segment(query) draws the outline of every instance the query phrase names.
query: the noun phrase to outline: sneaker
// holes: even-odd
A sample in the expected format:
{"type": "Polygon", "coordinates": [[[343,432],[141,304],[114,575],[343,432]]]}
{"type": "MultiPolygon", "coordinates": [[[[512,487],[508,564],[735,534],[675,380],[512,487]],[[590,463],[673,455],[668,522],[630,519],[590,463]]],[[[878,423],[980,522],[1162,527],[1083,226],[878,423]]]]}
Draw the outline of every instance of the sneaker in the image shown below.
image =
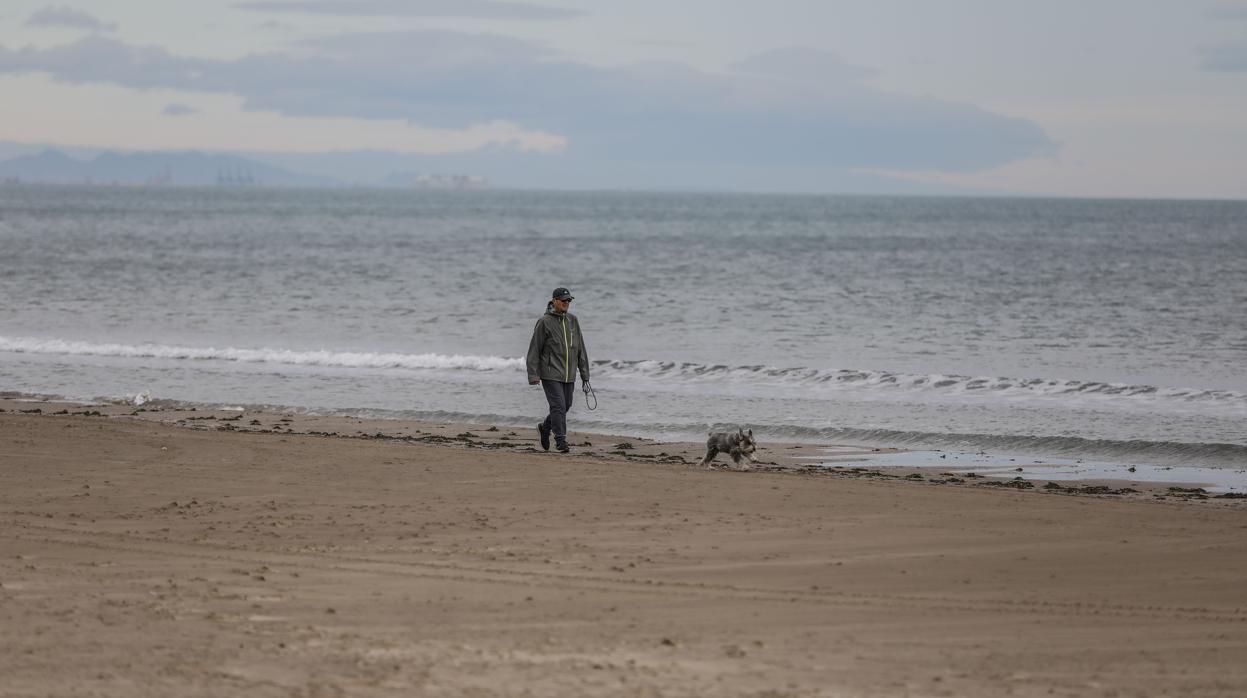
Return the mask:
{"type": "Polygon", "coordinates": [[[571,450],[565,441],[563,442],[559,442],[556,446],[556,450],[561,453],[567,453],[571,450]]]}
{"type": "Polygon", "coordinates": [[[550,432],[549,428],[545,426],[544,422],[537,425],[540,436],[540,442],[543,449],[547,451],[550,449],[550,432]]]}

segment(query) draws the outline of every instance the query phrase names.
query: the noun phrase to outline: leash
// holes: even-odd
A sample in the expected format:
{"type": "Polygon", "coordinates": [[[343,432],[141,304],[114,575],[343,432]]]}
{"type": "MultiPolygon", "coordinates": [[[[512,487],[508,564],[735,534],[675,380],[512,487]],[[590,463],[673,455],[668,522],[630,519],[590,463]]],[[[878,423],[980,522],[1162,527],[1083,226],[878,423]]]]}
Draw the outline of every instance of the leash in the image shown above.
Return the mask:
{"type": "Polygon", "coordinates": [[[586,406],[588,410],[592,411],[597,409],[598,402],[596,395],[588,381],[584,381],[582,384],[582,389],[585,395],[586,406]]]}

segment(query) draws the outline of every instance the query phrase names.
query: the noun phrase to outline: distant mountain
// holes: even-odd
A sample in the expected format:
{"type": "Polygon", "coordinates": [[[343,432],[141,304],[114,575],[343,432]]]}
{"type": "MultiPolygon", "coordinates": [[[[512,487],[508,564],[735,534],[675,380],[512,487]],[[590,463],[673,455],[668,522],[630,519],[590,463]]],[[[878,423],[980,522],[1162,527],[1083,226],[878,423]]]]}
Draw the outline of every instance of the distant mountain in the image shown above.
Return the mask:
{"type": "Polygon", "coordinates": [[[95,183],[146,184],[193,186],[208,186],[220,184],[301,187],[340,186],[340,182],[333,177],[295,173],[280,167],[233,155],[209,154],[194,151],[182,152],[122,153],[105,152],[88,159],[74,159],[55,149],[48,149],[38,153],[22,155],[0,162],[0,178],[18,178],[21,182],[69,184],[95,183]]]}
{"type": "Polygon", "coordinates": [[[501,147],[488,147],[466,153],[410,154],[382,151],[345,151],[301,153],[245,152],[204,153],[199,151],[120,154],[92,147],[0,141],[0,182],[15,177],[24,182],[167,184],[187,186],[212,186],[221,178],[281,187],[343,187],[444,188],[438,177],[466,177],[475,189],[479,180],[492,189],[636,190],[663,191],[722,191],[952,196],[999,196],[1010,192],[969,188],[865,172],[827,170],[819,167],[775,169],[744,166],[722,166],[710,171],[694,164],[667,164],[656,169],[651,163],[614,158],[606,162],[590,153],[551,153],[523,152],[501,147]]]}
{"type": "Polygon", "coordinates": [[[555,154],[486,147],[472,152],[440,154],[408,154],[379,151],[343,151],[316,153],[246,153],[248,157],[292,170],[327,175],[361,186],[411,187],[415,173],[458,174],[485,178],[490,189],[520,189],[759,192],[764,193],[869,194],[938,196],[999,195],[1006,192],[981,190],[865,172],[828,170],[812,167],[804,169],[792,167],[781,171],[747,166],[722,166],[710,171],[696,164],[681,165],[669,164],[656,168],[651,163],[619,159],[603,160],[570,152],[555,154]]]}
{"type": "Polygon", "coordinates": [[[84,175],[80,174],[85,163],[71,158],[58,151],[48,150],[36,155],[21,156],[5,162],[0,162],[0,177],[17,177],[24,181],[49,182],[57,182],[71,180],[81,181],[84,175]]]}

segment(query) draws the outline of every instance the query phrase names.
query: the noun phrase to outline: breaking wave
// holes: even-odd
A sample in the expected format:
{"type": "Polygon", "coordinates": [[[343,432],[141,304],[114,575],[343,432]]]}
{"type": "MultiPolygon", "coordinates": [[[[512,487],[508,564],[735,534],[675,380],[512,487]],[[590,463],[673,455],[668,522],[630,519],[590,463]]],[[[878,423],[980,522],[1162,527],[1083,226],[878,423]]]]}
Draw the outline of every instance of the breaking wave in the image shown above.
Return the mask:
{"type": "Polygon", "coordinates": [[[1233,391],[1184,388],[1164,388],[1146,385],[1040,378],[978,377],[950,374],[909,374],[877,370],[782,368],[758,365],[736,366],[654,361],[600,361],[598,370],[621,374],[696,382],[717,380],[784,385],[825,386],[832,389],[937,392],[966,394],[1069,397],[1139,398],[1188,402],[1213,402],[1240,407],[1247,411],[1247,394],[1233,391]]]}
{"type": "Polygon", "coordinates": [[[173,346],[147,343],[141,344],[97,343],[56,339],[12,338],[0,336],[0,351],[37,354],[82,355],[140,358],[231,361],[236,362],[355,368],[455,369],[462,370],[518,370],[523,368],[523,359],[464,355],[345,352],[321,350],[253,349],[173,346]]]}
{"type": "MultiPolygon", "coordinates": [[[[1090,398],[1184,404],[1198,403],[1247,412],[1247,395],[1243,392],[1044,378],[980,377],[949,374],[909,374],[879,370],[784,368],[760,365],[737,366],[651,360],[595,360],[594,377],[618,377],[693,384],[736,384],[818,391],[905,392],[970,396],[1090,398]]],[[[524,358],[430,353],[416,354],[311,350],[192,347],[146,343],[141,344],[97,343],[71,340],[0,336],[0,351],[37,354],[82,355],[203,361],[219,361],[350,368],[470,371],[524,371],[524,358]]]]}

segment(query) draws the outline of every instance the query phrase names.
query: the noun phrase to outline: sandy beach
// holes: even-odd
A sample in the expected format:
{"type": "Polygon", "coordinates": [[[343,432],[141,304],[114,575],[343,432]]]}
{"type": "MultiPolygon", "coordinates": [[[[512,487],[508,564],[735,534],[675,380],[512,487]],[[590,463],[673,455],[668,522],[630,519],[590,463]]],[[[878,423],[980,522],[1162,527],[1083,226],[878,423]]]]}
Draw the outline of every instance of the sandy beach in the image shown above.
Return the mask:
{"type": "Polygon", "coordinates": [[[402,423],[264,413],[231,413],[2,401],[0,409],[0,696],[1052,696],[1241,696],[1247,672],[1247,504],[1163,490],[1116,495],[1001,486],[952,479],[800,467],[803,446],[762,447],[762,467],[749,473],[696,468],[697,444],[658,444],[621,436],[572,434],[572,455],[539,452],[532,431],[477,425],[402,423]]]}

